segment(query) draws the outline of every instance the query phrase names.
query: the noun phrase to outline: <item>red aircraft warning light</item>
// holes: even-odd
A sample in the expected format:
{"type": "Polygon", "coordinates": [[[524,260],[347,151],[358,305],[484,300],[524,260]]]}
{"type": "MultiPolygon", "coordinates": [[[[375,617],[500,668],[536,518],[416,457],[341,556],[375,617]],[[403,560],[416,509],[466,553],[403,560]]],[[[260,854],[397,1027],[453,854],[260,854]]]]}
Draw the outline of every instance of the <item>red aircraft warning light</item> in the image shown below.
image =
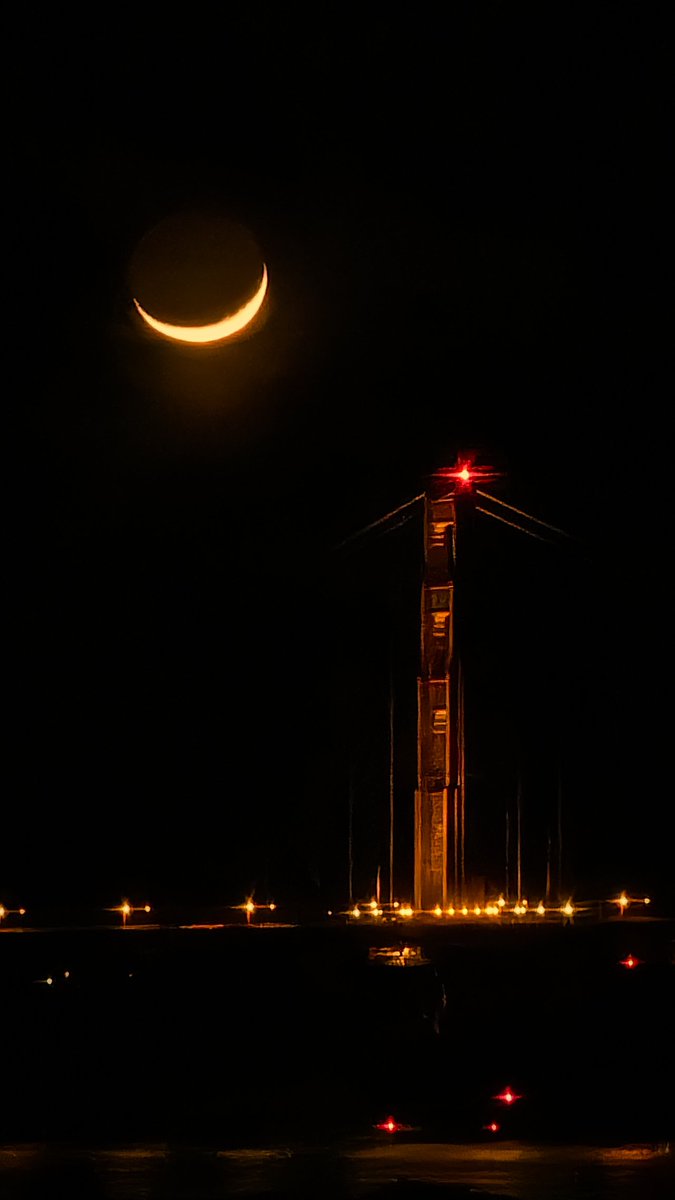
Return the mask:
{"type": "Polygon", "coordinates": [[[482,1127],[484,1130],[492,1133],[496,1133],[500,1131],[500,1124],[494,1121],[482,1127]]]}
{"type": "Polygon", "coordinates": [[[635,956],[629,953],[624,960],[620,960],[620,964],[628,969],[633,969],[640,965],[641,961],[635,956]]]}
{"type": "Polygon", "coordinates": [[[474,485],[487,482],[498,478],[499,472],[488,466],[477,466],[472,458],[468,456],[460,456],[454,467],[442,468],[436,472],[436,477],[441,480],[454,483],[457,490],[470,491],[474,485]]]}

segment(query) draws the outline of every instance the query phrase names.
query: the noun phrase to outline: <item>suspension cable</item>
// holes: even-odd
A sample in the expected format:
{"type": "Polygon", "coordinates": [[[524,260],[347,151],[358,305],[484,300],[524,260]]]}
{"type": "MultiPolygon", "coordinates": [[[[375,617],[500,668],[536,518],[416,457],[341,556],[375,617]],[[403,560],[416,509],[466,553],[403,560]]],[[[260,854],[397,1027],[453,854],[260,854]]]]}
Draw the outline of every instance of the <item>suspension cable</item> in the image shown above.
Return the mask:
{"type": "Polygon", "coordinates": [[[476,511],[489,516],[496,520],[509,526],[538,540],[545,542],[546,544],[553,545],[553,541],[525,528],[518,524],[478,506],[476,506],[476,511]]]}
{"type": "Polygon", "coordinates": [[[478,489],[476,489],[476,494],[492,502],[500,505],[536,524],[546,528],[565,537],[573,540],[571,535],[565,531],[526,512],[500,499],[478,489]]]}
{"type": "Polygon", "coordinates": [[[421,493],[383,516],[350,535],[334,547],[335,550],[339,550],[357,538],[377,528],[397,515],[413,505],[424,499],[424,493],[421,493]]]}

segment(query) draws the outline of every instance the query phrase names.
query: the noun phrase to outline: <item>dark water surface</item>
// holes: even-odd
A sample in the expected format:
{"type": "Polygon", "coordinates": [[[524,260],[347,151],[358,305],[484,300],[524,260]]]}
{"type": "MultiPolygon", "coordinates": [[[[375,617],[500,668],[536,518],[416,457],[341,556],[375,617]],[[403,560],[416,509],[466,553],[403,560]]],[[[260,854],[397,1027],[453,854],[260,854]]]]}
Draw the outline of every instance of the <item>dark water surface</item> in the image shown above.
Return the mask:
{"type": "Polygon", "coordinates": [[[612,1197],[642,1200],[672,1197],[675,1181],[673,1158],[668,1147],[629,1146],[608,1148],[581,1146],[542,1147],[520,1142],[504,1142],[499,1145],[387,1144],[368,1143],[310,1149],[296,1146],[220,1151],[157,1144],[89,1150],[52,1146],[17,1145],[0,1149],[0,1196],[29,1200],[68,1197],[72,1200],[211,1200],[228,1196],[277,1197],[373,1198],[426,1196],[458,1200],[494,1196],[517,1197],[521,1200],[595,1200],[612,1197]]]}
{"type": "Polygon", "coordinates": [[[385,1195],[388,1181],[401,1176],[524,1197],[654,1196],[675,1194],[668,1144],[673,1138],[675,972],[671,960],[672,927],[664,922],[571,927],[409,931],[408,940],[424,943],[431,965],[422,972],[372,967],[369,946],[402,937],[399,929],[321,928],[112,930],[0,935],[0,981],[3,1010],[0,1196],[209,1197],[230,1195],[385,1195]],[[390,1114],[410,1128],[391,1137],[372,1128],[390,1114]],[[522,1098],[509,1107],[494,1099],[508,1084],[522,1098]],[[643,961],[631,972],[619,963],[629,951],[643,961]],[[433,1009],[443,984],[448,1002],[440,1014],[433,1009]]]}

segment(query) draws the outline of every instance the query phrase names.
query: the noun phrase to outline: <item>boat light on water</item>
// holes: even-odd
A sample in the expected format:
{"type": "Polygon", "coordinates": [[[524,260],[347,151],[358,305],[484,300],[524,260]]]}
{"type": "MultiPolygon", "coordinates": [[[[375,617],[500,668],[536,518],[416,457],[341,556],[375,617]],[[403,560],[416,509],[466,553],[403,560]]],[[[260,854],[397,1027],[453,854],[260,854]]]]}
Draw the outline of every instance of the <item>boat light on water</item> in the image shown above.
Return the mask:
{"type": "Polygon", "coordinates": [[[494,1096],[493,1099],[508,1106],[523,1098],[521,1094],[516,1093],[510,1086],[506,1086],[502,1092],[494,1096]]]}
{"type": "Polygon", "coordinates": [[[380,1131],[391,1134],[406,1131],[410,1131],[413,1127],[401,1123],[395,1120],[393,1116],[389,1116],[383,1121],[375,1125],[374,1128],[380,1131]]]}

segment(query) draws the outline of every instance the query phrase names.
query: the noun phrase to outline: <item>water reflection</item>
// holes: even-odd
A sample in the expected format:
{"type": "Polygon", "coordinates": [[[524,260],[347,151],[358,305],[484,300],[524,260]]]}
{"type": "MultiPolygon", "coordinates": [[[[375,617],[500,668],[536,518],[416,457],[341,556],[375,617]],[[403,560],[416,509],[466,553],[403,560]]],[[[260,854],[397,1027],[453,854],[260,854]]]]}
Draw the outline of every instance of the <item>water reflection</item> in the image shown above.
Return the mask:
{"type": "Polygon", "coordinates": [[[368,1139],[342,1147],[279,1147],[260,1149],[223,1150],[168,1146],[163,1144],[89,1150],[37,1145],[0,1148],[0,1194],[4,1200],[175,1200],[221,1200],[225,1196],[321,1198],[327,1200],[383,1200],[387,1197],[435,1195],[444,1200],[497,1196],[525,1200],[600,1200],[610,1196],[622,1200],[671,1198],[675,1181],[673,1157],[669,1146],[631,1146],[611,1148],[569,1146],[545,1147],[522,1143],[491,1145],[399,1144],[368,1139]]]}

